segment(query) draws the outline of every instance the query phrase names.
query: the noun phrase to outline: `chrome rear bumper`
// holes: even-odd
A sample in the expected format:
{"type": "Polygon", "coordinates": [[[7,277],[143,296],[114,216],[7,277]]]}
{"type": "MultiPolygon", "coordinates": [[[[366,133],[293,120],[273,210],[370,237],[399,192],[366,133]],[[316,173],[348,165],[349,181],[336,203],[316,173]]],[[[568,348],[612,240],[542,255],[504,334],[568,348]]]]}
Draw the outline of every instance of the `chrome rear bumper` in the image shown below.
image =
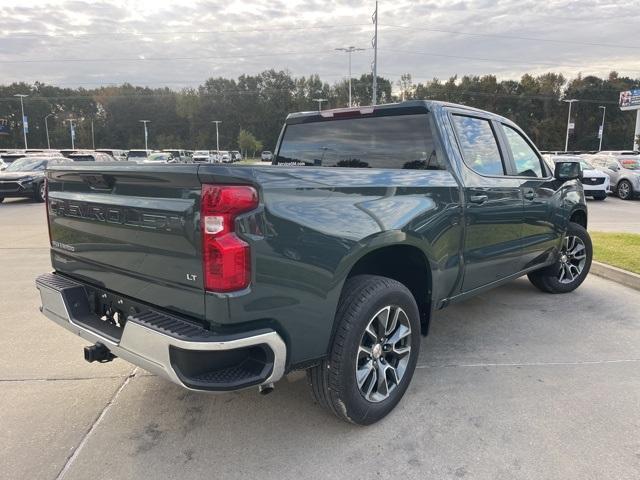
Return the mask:
{"type": "Polygon", "coordinates": [[[128,317],[119,339],[100,332],[98,316],[89,312],[86,289],[82,284],[63,276],[55,274],[46,274],[37,278],[36,286],[40,293],[42,302],[41,310],[44,315],[61,326],[90,342],[103,344],[116,356],[153,373],[162,376],[190,390],[201,391],[229,391],[256,385],[270,384],[278,380],[284,375],[286,358],[286,345],[276,331],[264,329],[239,335],[219,336],[179,318],[154,311],[147,311],[135,316],[128,317]]]}

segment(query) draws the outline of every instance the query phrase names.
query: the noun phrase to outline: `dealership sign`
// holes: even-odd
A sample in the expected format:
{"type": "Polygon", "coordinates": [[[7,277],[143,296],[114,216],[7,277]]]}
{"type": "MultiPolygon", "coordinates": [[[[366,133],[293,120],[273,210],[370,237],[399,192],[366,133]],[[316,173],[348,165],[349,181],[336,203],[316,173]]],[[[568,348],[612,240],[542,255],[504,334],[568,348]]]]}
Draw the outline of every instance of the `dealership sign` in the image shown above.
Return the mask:
{"type": "Polygon", "coordinates": [[[619,101],[619,105],[620,109],[624,111],[629,110],[635,110],[640,109],[640,88],[636,88],[626,91],[620,92],[619,101]]]}

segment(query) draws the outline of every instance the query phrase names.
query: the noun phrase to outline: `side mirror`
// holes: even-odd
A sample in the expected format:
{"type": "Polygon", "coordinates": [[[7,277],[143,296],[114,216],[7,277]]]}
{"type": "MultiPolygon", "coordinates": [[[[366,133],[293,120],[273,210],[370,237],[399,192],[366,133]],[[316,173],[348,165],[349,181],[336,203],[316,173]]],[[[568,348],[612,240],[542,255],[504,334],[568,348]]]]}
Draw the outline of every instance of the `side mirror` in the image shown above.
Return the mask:
{"type": "Polygon", "coordinates": [[[618,164],[614,163],[607,165],[608,170],[617,171],[619,170],[619,168],[618,164]]]}
{"type": "Polygon", "coordinates": [[[563,182],[565,181],[577,179],[582,180],[582,170],[579,162],[571,161],[559,161],[561,162],[556,162],[555,166],[554,177],[558,180],[563,182]]]}

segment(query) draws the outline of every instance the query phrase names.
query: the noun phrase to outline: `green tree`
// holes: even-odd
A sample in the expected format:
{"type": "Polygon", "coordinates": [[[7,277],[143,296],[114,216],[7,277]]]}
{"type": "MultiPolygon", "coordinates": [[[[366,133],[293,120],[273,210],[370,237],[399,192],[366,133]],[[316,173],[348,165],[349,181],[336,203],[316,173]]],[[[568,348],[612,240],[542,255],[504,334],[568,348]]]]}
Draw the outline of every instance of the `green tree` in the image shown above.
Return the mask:
{"type": "Polygon", "coordinates": [[[238,135],[237,142],[239,148],[243,155],[243,158],[247,156],[248,152],[252,152],[252,157],[254,157],[256,151],[262,150],[262,143],[256,139],[256,137],[250,132],[246,130],[241,129],[238,135]]]}

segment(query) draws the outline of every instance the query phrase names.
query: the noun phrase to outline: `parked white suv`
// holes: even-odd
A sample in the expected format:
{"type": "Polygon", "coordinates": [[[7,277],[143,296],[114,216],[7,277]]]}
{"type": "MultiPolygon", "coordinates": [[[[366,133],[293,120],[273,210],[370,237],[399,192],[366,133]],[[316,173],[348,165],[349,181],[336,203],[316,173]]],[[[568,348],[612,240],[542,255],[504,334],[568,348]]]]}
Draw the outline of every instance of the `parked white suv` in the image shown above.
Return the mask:
{"type": "Polygon", "coordinates": [[[596,200],[604,200],[610,192],[610,180],[609,175],[597,169],[583,157],[579,156],[555,155],[545,155],[545,159],[550,167],[554,170],[554,163],[560,161],[575,161],[580,163],[583,177],[582,180],[583,189],[586,196],[590,196],[596,200]]]}
{"type": "Polygon", "coordinates": [[[261,161],[272,161],[273,159],[273,155],[271,151],[263,151],[261,154],[261,161]]]}

